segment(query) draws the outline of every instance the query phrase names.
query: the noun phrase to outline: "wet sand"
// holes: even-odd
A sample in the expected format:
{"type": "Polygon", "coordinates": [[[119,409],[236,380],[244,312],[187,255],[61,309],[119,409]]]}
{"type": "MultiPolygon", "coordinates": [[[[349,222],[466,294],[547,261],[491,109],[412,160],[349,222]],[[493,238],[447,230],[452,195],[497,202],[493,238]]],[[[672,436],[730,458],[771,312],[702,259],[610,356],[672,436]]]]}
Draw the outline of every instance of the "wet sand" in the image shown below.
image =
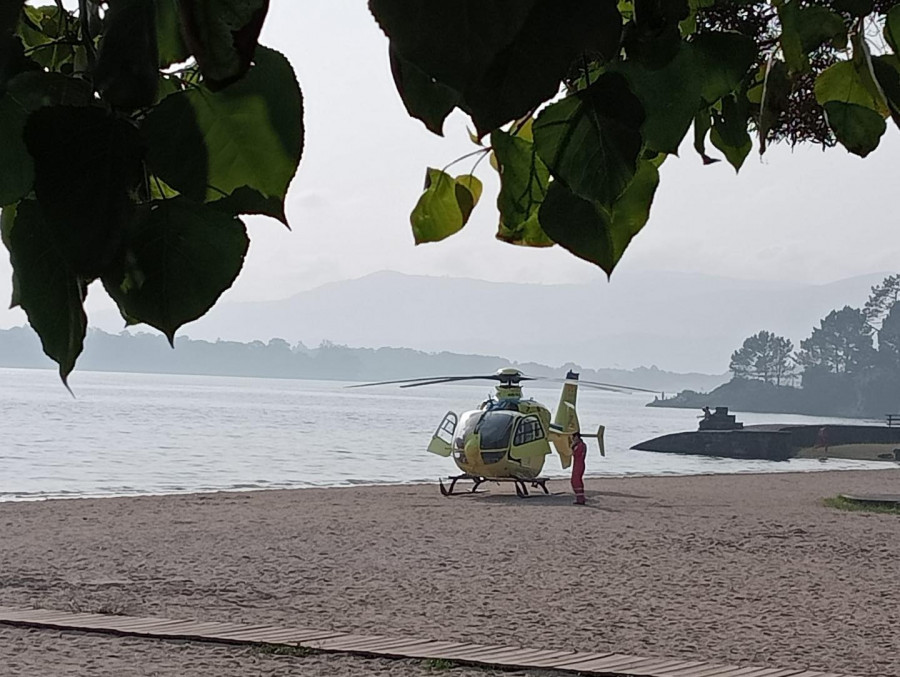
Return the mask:
{"type": "MultiPolygon", "coordinates": [[[[900,493],[900,468],[878,471],[589,480],[587,508],[573,506],[563,480],[548,483],[555,495],[516,499],[511,487],[491,485],[489,492],[444,499],[434,486],[365,487],[0,504],[0,604],[72,610],[329,628],[350,632],[595,651],[822,670],[878,677],[896,676],[900,662],[900,582],[900,515],[840,512],[823,506],[821,499],[843,493],[900,493]]],[[[131,639],[0,627],[0,673],[15,675],[275,675],[432,674],[423,661],[395,662],[338,656],[274,657],[250,648],[131,639]]],[[[475,674],[474,668],[458,668],[451,674],[475,674]]]]}

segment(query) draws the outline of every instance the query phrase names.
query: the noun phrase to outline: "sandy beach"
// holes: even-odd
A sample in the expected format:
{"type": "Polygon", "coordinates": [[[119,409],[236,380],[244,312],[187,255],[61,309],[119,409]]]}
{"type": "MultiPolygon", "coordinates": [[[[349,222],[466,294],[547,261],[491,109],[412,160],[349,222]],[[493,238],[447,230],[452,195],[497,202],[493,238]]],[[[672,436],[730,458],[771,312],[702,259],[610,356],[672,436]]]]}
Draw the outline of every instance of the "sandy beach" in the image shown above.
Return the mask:
{"type": "MultiPolygon", "coordinates": [[[[563,648],[841,672],[874,677],[895,677],[900,671],[900,607],[900,516],[845,512],[823,507],[822,499],[843,492],[900,493],[900,468],[877,471],[611,479],[588,481],[589,507],[574,507],[563,480],[549,483],[554,495],[518,500],[510,488],[491,486],[489,493],[444,499],[434,486],[392,486],[105,499],[82,499],[0,504],[0,604],[83,611],[332,628],[340,631],[552,648],[563,648]]],[[[377,660],[343,656],[271,656],[252,648],[145,640],[0,626],[0,674],[7,675],[391,675],[433,674],[425,662],[377,660]]],[[[491,674],[474,668],[455,668],[451,674],[491,674]]]]}

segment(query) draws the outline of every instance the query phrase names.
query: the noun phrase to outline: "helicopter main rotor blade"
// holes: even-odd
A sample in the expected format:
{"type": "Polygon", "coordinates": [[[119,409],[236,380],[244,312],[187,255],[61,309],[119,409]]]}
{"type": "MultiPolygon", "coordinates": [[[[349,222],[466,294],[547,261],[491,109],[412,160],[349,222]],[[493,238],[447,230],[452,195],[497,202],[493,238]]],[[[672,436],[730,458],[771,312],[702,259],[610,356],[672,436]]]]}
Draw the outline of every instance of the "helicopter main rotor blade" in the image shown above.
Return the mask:
{"type": "Polygon", "coordinates": [[[517,383],[523,380],[536,380],[532,378],[519,375],[505,375],[492,374],[488,375],[452,376],[442,376],[407,379],[392,380],[351,385],[346,387],[351,388],[355,388],[384,385],[394,385],[401,384],[400,387],[414,387],[422,385],[429,385],[459,381],[470,380],[491,380],[503,382],[517,383]]]}
{"type": "Polygon", "coordinates": [[[440,382],[444,379],[487,378],[491,377],[470,376],[472,377],[444,376],[429,377],[406,379],[391,380],[358,384],[350,385],[345,387],[351,388],[355,388],[375,386],[386,385],[426,383],[432,381],[440,382]]]}
{"type": "MultiPolygon", "coordinates": [[[[632,392],[638,392],[657,393],[659,391],[625,385],[590,381],[578,379],[576,383],[580,386],[586,386],[597,389],[623,393],[632,392]]],[[[556,382],[565,383],[567,379],[555,378],[541,379],[544,380],[550,380],[556,382]]]]}
{"type": "Polygon", "coordinates": [[[609,388],[616,389],[623,392],[636,392],[657,393],[658,391],[644,388],[614,384],[586,381],[579,381],[579,385],[586,385],[590,387],[601,388],[609,388]]]}
{"type": "MultiPolygon", "coordinates": [[[[387,385],[398,385],[402,388],[414,387],[472,380],[487,380],[500,382],[501,384],[516,385],[524,381],[545,381],[559,383],[565,383],[568,379],[549,377],[534,377],[516,373],[499,373],[478,375],[439,376],[391,380],[350,385],[346,388],[356,388],[387,385]]],[[[642,388],[617,384],[590,381],[578,380],[579,385],[595,389],[619,393],[639,392],[654,393],[659,391],[642,388]]]]}
{"type": "Polygon", "coordinates": [[[517,384],[522,381],[533,380],[537,380],[531,377],[519,376],[511,378],[495,375],[487,375],[483,376],[472,376],[450,377],[443,377],[436,379],[405,384],[400,386],[402,388],[416,387],[426,385],[431,385],[461,381],[470,380],[491,380],[498,381],[509,384],[517,384]]]}

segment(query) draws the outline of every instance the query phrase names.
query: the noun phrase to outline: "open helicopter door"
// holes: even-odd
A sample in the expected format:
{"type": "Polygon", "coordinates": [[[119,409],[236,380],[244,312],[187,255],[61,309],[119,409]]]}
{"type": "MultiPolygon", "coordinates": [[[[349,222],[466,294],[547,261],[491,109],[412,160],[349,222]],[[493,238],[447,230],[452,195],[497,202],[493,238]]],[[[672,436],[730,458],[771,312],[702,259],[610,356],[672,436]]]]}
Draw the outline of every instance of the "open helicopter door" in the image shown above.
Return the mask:
{"type": "Polygon", "coordinates": [[[450,456],[453,449],[452,444],[453,434],[458,422],[458,416],[450,410],[444,417],[434,434],[428,446],[427,451],[445,457],[450,456]]]}

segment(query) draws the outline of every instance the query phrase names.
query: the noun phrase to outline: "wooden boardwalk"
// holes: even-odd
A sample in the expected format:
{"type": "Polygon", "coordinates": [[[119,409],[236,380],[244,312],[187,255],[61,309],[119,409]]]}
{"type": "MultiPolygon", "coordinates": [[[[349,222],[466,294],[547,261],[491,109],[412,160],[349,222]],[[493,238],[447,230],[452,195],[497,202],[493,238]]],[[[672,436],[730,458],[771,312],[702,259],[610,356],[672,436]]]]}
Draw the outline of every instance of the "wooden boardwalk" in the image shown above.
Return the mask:
{"type": "Polygon", "coordinates": [[[205,622],[149,617],[79,613],[21,607],[0,607],[0,623],[17,626],[73,630],[142,637],[242,644],[269,644],[302,647],[317,651],[347,653],[368,656],[399,658],[444,659],[461,663],[508,669],[537,668],[611,677],[851,677],[853,676],[794,668],[784,669],[727,665],[676,659],[646,658],[622,654],[530,649],[422,639],[353,634],[314,629],[216,622],[205,622]]]}

